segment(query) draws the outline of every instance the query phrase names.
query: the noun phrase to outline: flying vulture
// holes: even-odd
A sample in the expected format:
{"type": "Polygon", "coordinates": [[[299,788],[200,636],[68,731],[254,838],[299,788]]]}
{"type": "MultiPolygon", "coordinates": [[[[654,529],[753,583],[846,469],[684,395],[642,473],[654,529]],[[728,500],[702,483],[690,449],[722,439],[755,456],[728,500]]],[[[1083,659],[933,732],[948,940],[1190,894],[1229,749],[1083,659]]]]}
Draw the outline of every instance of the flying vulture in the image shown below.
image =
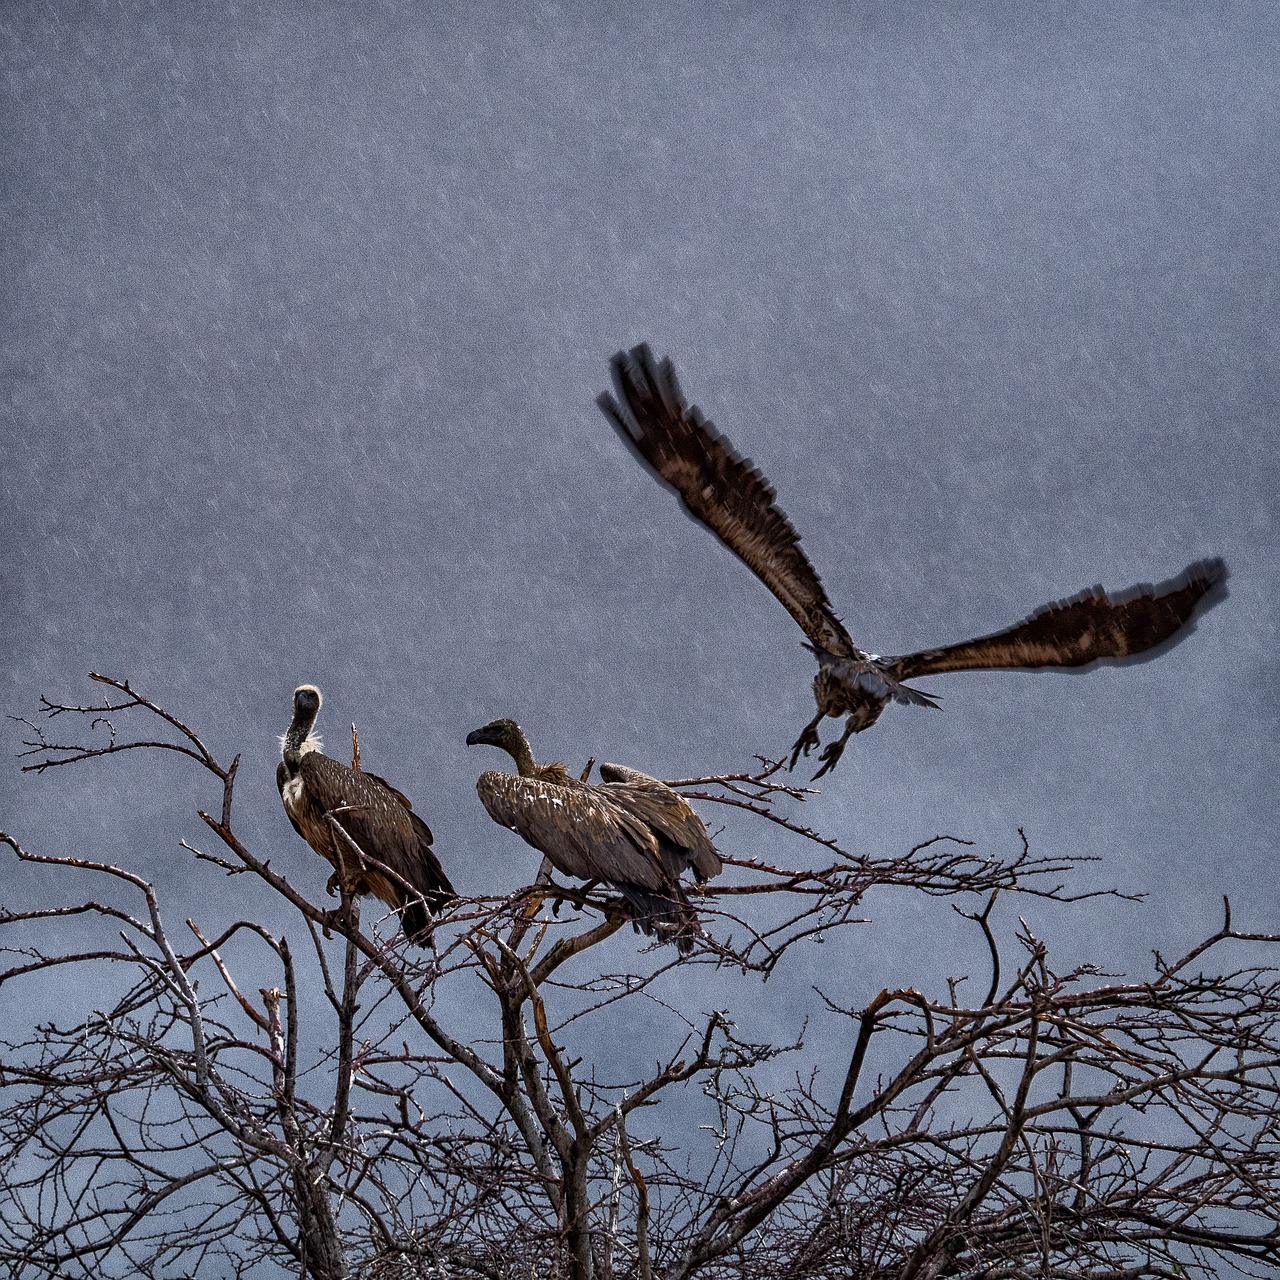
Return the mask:
{"type": "Polygon", "coordinates": [[[871,726],[890,701],[936,708],[933,697],[903,682],[913,678],[961,670],[1070,668],[1152,658],[1190,633],[1194,619],[1226,596],[1227,567],[1220,558],[1196,562],[1163,583],[1136,585],[1112,596],[1098,586],[1039,609],[1012,627],[977,639],[897,657],[880,657],[857,648],[831,605],[820,580],[768,481],[695,407],[687,406],[670,359],[657,362],[647,344],[615,355],[610,364],[617,397],[602,393],[597,403],[631,449],[659,479],[674,490],[687,512],[711,531],[763,581],[802,628],[820,667],[812,685],[819,711],[794,744],[789,765],[820,744],[817,729],[824,717],[848,716],[842,736],[821,750],[818,778],[836,765],[850,736],[871,726]]]}
{"type": "Polygon", "coordinates": [[[353,894],[372,894],[398,911],[404,934],[424,946],[431,920],[456,894],[432,848],[433,834],[402,793],[379,776],[349,768],[324,754],[314,727],[323,699],[316,686],[303,684],[293,692],[293,719],[282,741],[282,759],[277,768],[277,782],[285,810],[296,832],[335,868],[327,888],[332,894],[340,876],[341,859],[346,864],[353,894]],[[370,862],[352,866],[357,860],[353,850],[333,832],[327,814],[331,815],[370,862]],[[387,871],[372,864],[376,859],[387,871]]]}
{"type": "Polygon", "coordinates": [[[584,880],[606,882],[623,894],[637,932],[673,941],[683,955],[689,953],[700,927],[679,880],[682,872],[691,868],[698,883],[717,875],[723,866],[700,818],[684,798],[660,781],[623,765],[603,764],[598,767],[603,783],[593,784],[572,778],[562,763],[537,764],[520,725],[509,719],[497,719],[467,735],[467,745],[487,744],[502,748],[514,759],[519,774],[486,770],[477,780],[477,793],[493,821],[512,830],[543,854],[564,874],[584,880]]]}

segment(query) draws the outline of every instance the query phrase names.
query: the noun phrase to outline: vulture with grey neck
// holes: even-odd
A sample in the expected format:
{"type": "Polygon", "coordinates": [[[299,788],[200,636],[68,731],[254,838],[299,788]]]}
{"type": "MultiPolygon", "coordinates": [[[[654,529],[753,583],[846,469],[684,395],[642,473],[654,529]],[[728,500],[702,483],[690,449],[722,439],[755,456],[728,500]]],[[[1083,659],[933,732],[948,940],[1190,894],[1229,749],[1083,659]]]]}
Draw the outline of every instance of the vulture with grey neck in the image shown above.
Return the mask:
{"type": "Polygon", "coordinates": [[[427,944],[431,920],[456,895],[432,847],[433,837],[428,825],[413,811],[409,799],[378,775],[353,769],[323,754],[314,727],[322,702],[319,689],[305,684],[294,690],[292,723],[282,740],[282,759],[277,768],[277,783],[287,816],[298,834],[335,869],[327,887],[332,894],[344,866],[351,893],[358,895],[372,894],[397,911],[405,935],[422,946],[427,944]],[[332,830],[329,814],[360,851],[361,858],[332,830]]]}
{"type": "Polygon", "coordinates": [[[910,679],[964,670],[995,669],[1065,669],[1148,660],[1189,635],[1198,616],[1226,597],[1227,565],[1219,558],[1198,561],[1162,583],[1137,585],[1110,595],[1099,586],[1042,607],[1010,628],[971,640],[894,657],[881,657],[858,648],[833,610],[823,586],[767,479],[697,409],[686,403],[670,359],[658,363],[646,344],[611,358],[616,397],[602,393],[597,402],[628,446],[657,478],[675,491],[687,513],[710,530],[761,579],[801,627],[820,667],[812,685],[818,710],[793,747],[790,766],[820,743],[817,730],[824,717],[848,716],[842,735],[822,749],[817,778],[836,766],[850,736],[873,725],[889,701],[936,708],[933,696],[905,683],[910,679]]]}
{"type": "Polygon", "coordinates": [[[517,774],[486,770],[477,780],[477,793],[490,816],[544,854],[561,873],[584,880],[603,881],[622,893],[637,931],[675,943],[682,955],[690,951],[700,926],[679,879],[689,869],[700,883],[718,874],[723,866],[700,818],[684,798],[662,782],[623,765],[600,764],[601,783],[593,784],[573,778],[562,763],[537,764],[521,727],[509,719],[498,719],[467,735],[467,745],[489,744],[505,750],[516,763],[517,774]]]}

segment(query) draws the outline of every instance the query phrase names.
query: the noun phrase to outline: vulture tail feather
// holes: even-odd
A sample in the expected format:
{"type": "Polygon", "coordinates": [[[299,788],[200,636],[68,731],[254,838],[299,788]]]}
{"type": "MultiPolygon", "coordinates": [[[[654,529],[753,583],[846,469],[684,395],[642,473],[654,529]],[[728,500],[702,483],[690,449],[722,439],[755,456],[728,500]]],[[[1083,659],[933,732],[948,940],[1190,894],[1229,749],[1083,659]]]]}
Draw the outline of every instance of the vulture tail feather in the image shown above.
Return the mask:
{"type": "Polygon", "coordinates": [[[615,884],[632,910],[632,922],[635,930],[648,936],[657,936],[662,942],[673,941],[682,956],[693,950],[693,937],[702,932],[696,914],[682,894],[676,897],[656,893],[635,885],[615,884]]]}
{"type": "Polygon", "coordinates": [[[426,947],[430,945],[429,941],[432,919],[422,900],[415,898],[405,903],[400,909],[399,914],[402,929],[406,937],[419,946],[426,947]]]}

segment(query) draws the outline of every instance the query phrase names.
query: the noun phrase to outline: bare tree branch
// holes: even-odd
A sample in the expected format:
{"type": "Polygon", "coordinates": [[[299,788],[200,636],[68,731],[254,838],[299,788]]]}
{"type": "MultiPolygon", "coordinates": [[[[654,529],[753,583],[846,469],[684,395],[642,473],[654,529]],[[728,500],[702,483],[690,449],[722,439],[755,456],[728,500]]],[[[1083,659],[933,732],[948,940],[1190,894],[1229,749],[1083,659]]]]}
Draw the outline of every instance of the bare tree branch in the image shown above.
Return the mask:
{"type": "MultiPolygon", "coordinates": [[[[347,875],[336,911],[315,906],[236,832],[233,799],[239,756],[225,768],[191,727],[119,679],[92,677],[112,692],[99,706],[44,700],[43,717],[86,730],[52,739],[35,723],[23,749],[33,773],[140,749],[195,761],[215,783],[217,799],[198,815],[220,842],[215,852],[190,851],[192,868],[216,867],[287,909],[309,944],[299,949],[248,916],[213,927],[188,919],[193,949],[178,950],[155,886],[135,871],[100,859],[35,853],[1,832],[0,845],[49,873],[49,905],[0,913],[0,981],[22,1011],[40,982],[82,972],[76,996],[45,1022],[11,1023],[0,1040],[0,1259],[16,1277],[247,1276],[269,1267],[326,1279],[427,1277],[776,1280],[848,1274],[863,1279],[1268,1276],[1280,1269],[1280,981],[1267,963],[1280,935],[1235,928],[1229,901],[1215,933],[1156,955],[1151,974],[1133,980],[1082,966],[1060,968],[1030,924],[997,916],[1013,895],[1044,913],[1112,892],[1081,880],[1085,860],[1034,855],[1023,833],[1010,855],[982,855],[966,841],[940,835],[895,858],[861,855],[778,809],[813,797],[762,757],[757,771],[677,780],[688,796],[726,806],[741,840],[768,842],[693,896],[707,928],[692,956],[634,941],[616,902],[595,886],[558,886],[545,861],[533,885],[507,897],[460,899],[436,922],[429,951],[412,950],[365,927],[347,875]],[[960,975],[935,997],[892,983],[864,1005],[810,991],[786,961],[836,930],[858,927],[885,886],[945,901],[974,926],[986,954],[973,1008],[960,975]],[[755,1031],[764,981],[804,1024],[794,1041],[755,1031]],[[689,975],[715,972],[737,1011],[688,1005],[689,975]],[[60,946],[48,925],[74,926],[74,946],[60,946]]],[[[339,849],[369,862],[335,822],[339,849]]]]}

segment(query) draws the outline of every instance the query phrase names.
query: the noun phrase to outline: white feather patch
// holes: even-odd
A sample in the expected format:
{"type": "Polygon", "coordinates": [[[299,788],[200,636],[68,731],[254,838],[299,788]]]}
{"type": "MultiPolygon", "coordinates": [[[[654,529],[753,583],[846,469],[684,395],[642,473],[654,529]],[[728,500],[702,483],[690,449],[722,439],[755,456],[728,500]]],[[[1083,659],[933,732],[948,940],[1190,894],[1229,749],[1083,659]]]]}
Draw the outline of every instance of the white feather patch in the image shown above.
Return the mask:
{"type": "MultiPolygon", "coordinates": [[[[310,752],[323,750],[323,742],[318,733],[313,728],[299,748],[299,756],[304,755],[310,752]]],[[[279,735],[278,740],[283,753],[288,737],[288,733],[279,735]]]]}
{"type": "Polygon", "coordinates": [[[292,813],[301,801],[303,786],[302,777],[295,777],[286,781],[282,790],[282,798],[286,810],[292,813]]]}

